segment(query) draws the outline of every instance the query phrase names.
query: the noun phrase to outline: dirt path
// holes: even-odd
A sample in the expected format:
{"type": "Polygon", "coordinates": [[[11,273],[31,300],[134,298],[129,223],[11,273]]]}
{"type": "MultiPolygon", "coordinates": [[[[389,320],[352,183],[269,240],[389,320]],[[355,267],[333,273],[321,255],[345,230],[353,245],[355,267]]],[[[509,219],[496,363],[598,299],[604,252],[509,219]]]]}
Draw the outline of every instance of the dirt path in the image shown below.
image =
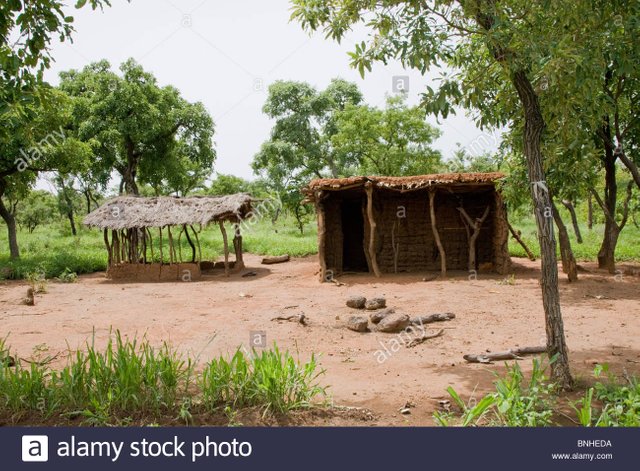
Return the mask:
{"type": "MultiPolygon", "coordinates": [[[[337,405],[366,407],[374,412],[378,425],[432,425],[431,415],[450,384],[464,395],[489,390],[493,378],[491,371],[503,367],[465,364],[462,354],[544,344],[545,335],[537,263],[515,258],[515,284],[500,284],[501,276],[480,273],[477,280],[469,280],[465,273],[452,273],[448,281],[422,281],[423,274],[403,274],[377,279],[366,274],[342,276],[343,286],[317,283],[317,258],[310,257],[267,267],[259,265],[259,257],[248,255],[245,260],[257,277],[211,275],[198,282],[118,284],[105,280],[103,274],[84,276],[75,284],[50,283],[48,293],[38,297],[34,308],[20,304],[27,288],[24,282],[8,282],[0,285],[0,337],[10,333],[8,343],[23,357],[29,357],[36,346],[48,348],[49,355],[83,346],[95,334],[97,343],[103,345],[112,327],[132,336],[145,334],[155,344],[164,340],[204,361],[215,355],[231,352],[240,345],[249,345],[251,331],[266,331],[267,343],[297,352],[304,361],[314,352],[320,355],[321,366],[327,370],[323,380],[337,405]],[[413,348],[402,347],[393,354],[380,353],[393,349],[396,334],[356,333],[342,327],[347,318],[357,312],[345,307],[344,300],[353,293],[366,296],[385,295],[388,306],[411,315],[450,312],[457,314],[455,320],[433,326],[432,331],[445,327],[444,335],[413,348]],[[310,325],[271,321],[272,317],[304,312],[310,325]],[[409,416],[397,412],[407,401],[416,404],[409,416]]],[[[587,379],[596,362],[608,362],[614,370],[640,374],[640,278],[631,275],[614,277],[589,265],[578,284],[561,283],[564,322],[575,374],[587,379]]],[[[525,371],[531,362],[525,360],[522,364],[525,371]]]]}

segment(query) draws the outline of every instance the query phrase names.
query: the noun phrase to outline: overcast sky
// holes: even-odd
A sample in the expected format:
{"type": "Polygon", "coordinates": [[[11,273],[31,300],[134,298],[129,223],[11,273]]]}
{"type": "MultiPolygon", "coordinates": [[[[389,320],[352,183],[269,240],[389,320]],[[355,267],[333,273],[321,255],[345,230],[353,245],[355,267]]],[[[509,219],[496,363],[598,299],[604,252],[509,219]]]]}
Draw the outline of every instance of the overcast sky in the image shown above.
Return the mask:
{"type": "MultiPolygon", "coordinates": [[[[364,39],[364,31],[356,31],[341,44],[324,39],[321,33],[310,36],[296,23],[289,23],[290,5],[287,0],[133,0],[130,4],[123,0],[112,0],[113,6],[101,12],[86,7],[81,10],[68,9],[75,19],[74,43],[55,44],[52,52],[56,62],[47,74],[48,81],[56,85],[60,70],[79,69],[89,63],[102,59],[108,59],[114,68],[131,56],[156,76],[161,85],[174,85],[187,100],[203,102],[213,117],[216,125],[214,138],[218,156],[214,171],[252,178],[250,162],[264,140],[268,138],[272,123],[261,111],[269,84],[279,79],[306,81],[322,90],[333,77],[340,77],[357,83],[369,104],[383,106],[386,94],[393,94],[393,76],[409,76],[409,103],[417,103],[421,92],[431,79],[414,71],[404,70],[399,64],[375,65],[373,71],[363,79],[350,67],[347,52],[353,49],[353,41],[364,39]]],[[[472,147],[479,142],[491,144],[494,138],[481,138],[481,132],[461,113],[438,125],[444,135],[434,144],[448,159],[458,142],[463,146],[472,147]]]]}

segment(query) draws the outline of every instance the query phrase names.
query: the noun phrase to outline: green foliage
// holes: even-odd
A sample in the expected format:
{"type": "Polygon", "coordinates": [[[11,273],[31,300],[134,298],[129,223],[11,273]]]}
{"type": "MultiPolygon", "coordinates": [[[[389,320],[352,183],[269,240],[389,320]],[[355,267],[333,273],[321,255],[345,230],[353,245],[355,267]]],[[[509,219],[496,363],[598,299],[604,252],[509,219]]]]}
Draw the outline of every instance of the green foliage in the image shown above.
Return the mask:
{"type": "Polygon", "coordinates": [[[439,130],[428,124],[425,119],[424,110],[419,107],[407,107],[405,94],[387,97],[385,109],[380,109],[364,105],[349,104],[345,109],[336,115],[336,124],[337,132],[331,139],[332,145],[337,153],[350,156],[356,166],[356,173],[363,175],[386,175],[397,176],[436,173],[442,169],[441,156],[440,152],[431,148],[432,142],[440,136],[439,130]]]}
{"type": "Polygon", "coordinates": [[[25,229],[31,234],[37,227],[51,222],[56,219],[56,212],[57,202],[54,196],[49,192],[41,190],[30,191],[27,197],[17,203],[17,221],[19,225],[25,229]]]}
{"type": "MultiPolygon", "coordinates": [[[[52,417],[81,417],[86,425],[125,425],[136,418],[153,419],[172,417],[186,424],[192,423],[194,413],[213,411],[223,408],[230,417],[235,415],[230,411],[246,405],[252,405],[264,408],[265,413],[286,413],[294,409],[311,407],[313,398],[325,392],[316,382],[319,375],[314,357],[304,365],[296,362],[287,351],[283,353],[276,349],[247,357],[238,352],[230,362],[221,358],[212,360],[201,375],[196,374],[192,358],[182,357],[166,343],[155,349],[145,338],[141,340],[124,338],[117,330],[109,339],[104,349],[98,349],[93,342],[75,353],[69,355],[66,366],[59,370],[50,369],[45,362],[32,362],[27,368],[19,361],[14,367],[0,361],[0,415],[3,419],[20,420],[20,416],[27,414],[45,419],[52,417]]],[[[4,338],[0,343],[0,355],[9,355],[4,338]]]]}
{"type": "Polygon", "coordinates": [[[155,77],[130,58],[120,66],[120,76],[111,70],[110,64],[105,60],[87,66],[80,71],[72,70],[61,74],[60,89],[74,97],[74,127],[80,139],[97,143],[91,172],[103,185],[115,169],[123,179],[125,190],[129,193],[138,193],[138,182],[151,185],[157,194],[174,192],[183,195],[201,186],[211,171],[216,156],[212,141],[214,126],[212,119],[201,103],[189,103],[180,94],[178,90],[170,86],[160,87],[155,77]]]}
{"type": "Polygon", "coordinates": [[[78,277],[77,273],[73,272],[69,268],[65,267],[65,268],[61,274],[57,277],[56,278],[57,281],[64,283],[74,283],[77,281],[78,277]]]}
{"type": "Polygon", "coordinates": [[[494,426],[526,427],[545,426],[551,425],[554,400],[553,395],[555,388],[554,384],[549,384],[539,361],[534,359],[530,380],[525,385],[523,373],[517,363],[508,367],[507,372],[504,377],[498,377],[494,383],[496,392],[488,394],[475,403],[466,404],[451,386],[447,390],[455,403],[462,411],[459,419],[452,413],[435,412],[434,418],[439,425],[444,426],[456,425],[467,426],[487,425],[494,426]]]}
{"type": "Polygon", "coordinates": [[[304,365],[299,364],[288,352],[282,353],[276,346],[271,350],[266,350],[260,353],[253,351],[249,357],[239,348],[229,360],[222,358],[214,360],[207,365],[202,373],[200,387],[203,392],[203,405],[213,410],[224,404],[232,404],[233,409],[245,406],[263,406],[265,412],[274,412],[285,413],[291,410],[310,407],[314,398],[325,393],[325,389],[317,385],[317,379],[324,371],[316,372],[317,364],[314,356],[304,365]]]}
{"type": "Polygon", "coordinates": [[[572,405],[577,415],[579,423],[584,426],[621,427],[640,427],[640,381],[635,377],[626,376],[623,382],[609,371],[608,365],[597,365],[594,371],[594,377],[599,378],[606,373],[606,380],[597,382],[593,387],[588,389],[584,396],[577,403],[572,405]],[[594,398],[600,403],[601,407],[594,406],[594,398]]]}

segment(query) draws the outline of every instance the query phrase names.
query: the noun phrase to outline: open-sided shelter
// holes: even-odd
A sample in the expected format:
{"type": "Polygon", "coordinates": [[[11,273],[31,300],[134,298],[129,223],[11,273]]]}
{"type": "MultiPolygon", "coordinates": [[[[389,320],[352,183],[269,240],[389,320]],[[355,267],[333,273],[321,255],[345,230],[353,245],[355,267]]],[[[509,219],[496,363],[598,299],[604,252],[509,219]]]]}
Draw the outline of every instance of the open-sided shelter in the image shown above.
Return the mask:
{"type": "Polygon", "coordinates": [[[439,270],[445,275],[447,269],[475,272],[485,270],[505,273],[509,270],[508,231],[505,207],[495,183],[505,175],[498,173],[453,173],[402,177],[366,176],[332,179],[315,179],[304,190],[307,200],[315,204],[318,223],[318,238],[321,279],[325,280],[345,272],[370,272],[378,276],[384,273],[439,270]]]}
{"type": "Polygon", "coordinates": [[[211,224],[217,224],[222,234],[225,259],[224,266],[226,275],[231,269],[238,270],[243,269],[241,222],[251,215],[252,197],[247,194],[240,193],[226,196],[159,197],[122,196],[111,199],[85,217],[84,225],[102,229],[105,243],[108,253],[108,265],[107,276],[114,279],[135,279],[148,281],[196,279],[201,276],[200,266],[202,259],[199,232],[211,224]],[[233,245],[236,261],[229,262],[229,242],[224,222],[231,222],[234,228],[233,245]],[[182,237],[187,241],[189,248],[183,255],[182,237]]]}

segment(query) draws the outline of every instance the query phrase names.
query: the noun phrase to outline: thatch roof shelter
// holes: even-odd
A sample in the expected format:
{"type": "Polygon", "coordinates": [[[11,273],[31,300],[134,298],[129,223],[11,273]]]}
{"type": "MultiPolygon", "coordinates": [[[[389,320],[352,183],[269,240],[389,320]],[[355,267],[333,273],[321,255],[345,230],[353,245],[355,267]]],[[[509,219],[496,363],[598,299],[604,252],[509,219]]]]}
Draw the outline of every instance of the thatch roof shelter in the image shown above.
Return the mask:
{"type": "Polygon", "coordinates": [[[505,176],[501,173],[450,173],[400,177],[382,176],[362,176],[313,180],[302,190],[308,201],[315,204],[318,221],[318,240],[322,280],[347,271],[369,271],[377,276],[389,272],[433,270],[439,268],[444,277],[448,269],[464,269],[474,273],[481,269],[490,269],[502,274],[509,269],[508,230],[505,207],[495,183],[505,176]]]}
{"type": "Polygon", "coordinates": [[[242,255],[242,237],[240,231],[240,223],[252,215],[252,198],[249,194],[240,193],[222,196],[160,197],[122,196],[111,199],[85,217],[84,225],[102,229],[108,253],[108,274],[111,278],[162,279],[180,279],[182,273],[187,271],[190,279],[199,277],[202,258],[199,235],[203,228],[211,224],[217,224],[222,234],[224,246],[224,269],[228,276],[230,268],[238,271],[244,267],[242,255]],[[235,262],[229,262],[229,244],[226,230],[224,226],[225,221],[234,224],[233,246],[236,258],[235,262]],[[181,239],[184,235],[191,249],[191,259],[185,263],[182,254],[181,239]],[[152,229],[159,231],[157,243],[159,259],[155,256],[152,229]],[[168,250],[168,269],[165,265],[164,250],[168,250]],[[174,238],[172,228],[179,230],[174,238]],[[164,243],[163,230],[165,230],[167,244],[164,243]],[[199,226],[198,232],[193,226],[199,226]]]}
{"type": "Polygon", "coordinates": [[[244,219],[251,210],[252,199],[250,195],[242,193],[223,196],[157,197],[121,196],[113,198],[85,217],[84,224],[88,226],[104,229],[153,228],[199,224],[205,226],[213,222],[225,221],[237,223],[244,219]]]}

